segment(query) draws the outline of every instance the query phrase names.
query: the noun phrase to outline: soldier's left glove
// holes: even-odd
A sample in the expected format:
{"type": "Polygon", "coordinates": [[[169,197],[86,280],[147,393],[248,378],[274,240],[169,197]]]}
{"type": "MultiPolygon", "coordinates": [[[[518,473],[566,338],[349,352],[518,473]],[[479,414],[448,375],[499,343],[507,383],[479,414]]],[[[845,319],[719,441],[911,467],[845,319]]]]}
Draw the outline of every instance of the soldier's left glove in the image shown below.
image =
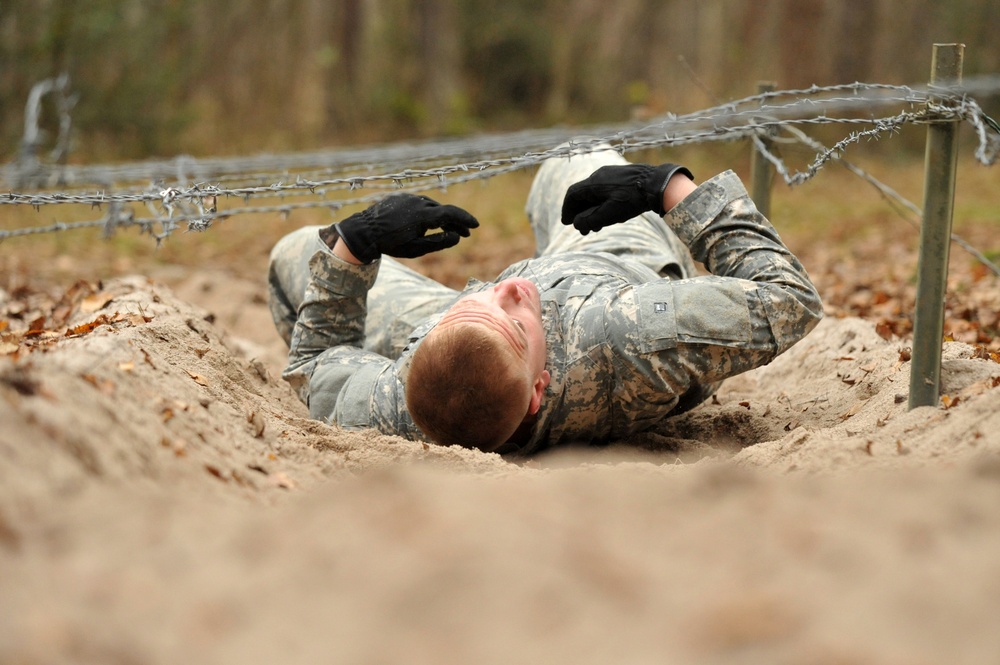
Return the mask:
{"type": "Polygon", "coordinates": [[[401,193],[388,197],[364,210],[349,217],[333,226],[356,259],[369,264],[384,254],[401,258],[414,258],[456,245],[462,237],[469,237],[471,229],[479,227],[479,223],[471,214],[461,208],[451,205],[443,205],[427,197],[401,193]]]}
{"type": "Polygon", "coordinates": [[[652,210],[662,217],[665,213],[663,206],[663,195],[669,181],[676,173],[682,173],[693,179],[691,172],[683,166],[667,163],[659,166],[636,164],[602,166],[586,179],[570,186],[564,199],[561,220],[564,225],[572,225],[583,235],[599,230],[607,226],[623,222],[652,210]]]}

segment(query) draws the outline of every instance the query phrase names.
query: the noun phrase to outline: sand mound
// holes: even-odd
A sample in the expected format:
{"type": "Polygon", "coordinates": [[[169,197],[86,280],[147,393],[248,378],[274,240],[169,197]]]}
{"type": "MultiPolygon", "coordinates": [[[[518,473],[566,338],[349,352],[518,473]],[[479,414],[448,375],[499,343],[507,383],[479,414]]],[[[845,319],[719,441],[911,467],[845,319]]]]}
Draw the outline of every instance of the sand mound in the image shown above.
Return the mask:
{"type": "Polygon", "coordinates": [[[25,330],[5,333],[0,376],[0,662],[244,662],[816,662],[990,662],[1000,653],[1000,555],[1000,365],[963,343],[945,345],[943,407],[906,410],[909,364],[904,343],[885,341],[860,319],[827,319],[808,338],[769,366],[730,381],[715,399],[660,430],[603,450],[563,451],[526,461],[339,430],[311,420],[276,374],[282,360],[258,291],[238,283],[190,282],[174,292],[142,277],[79,290],[25,330]]]}

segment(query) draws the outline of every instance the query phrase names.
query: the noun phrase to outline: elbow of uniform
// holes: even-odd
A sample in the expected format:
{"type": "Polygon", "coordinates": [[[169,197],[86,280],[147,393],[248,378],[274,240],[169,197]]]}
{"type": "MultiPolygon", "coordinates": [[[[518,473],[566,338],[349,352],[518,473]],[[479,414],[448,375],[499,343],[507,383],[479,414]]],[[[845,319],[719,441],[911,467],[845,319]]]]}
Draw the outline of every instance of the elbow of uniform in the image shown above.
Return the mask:
{"type": "Polygon", "coordinates": [[[814,288],[797,288],[790,290],[786,288],[783,296],[772,301],[766,306],[768,318],[775,347],[774,356],[782,354],[803,338],[816,327],[824,315],[823,305],[819,296],[814,288]]]}
{"type": "Polygon", "coordinates": [[[311,418],[330,423],[334,422],[339,399],[347,377],[338,372],[332,371],[314,371],[309,380],[307,404],[311,418]]]}
{"type": "Polygon", "coordinates": [[[778,354],[782,353],[799,341],[815,328],[824,316],[824,308],[818,293],[814,289],[802,294],[796,300],[795,314],[791,316],[785,327],[783,336],[779,341],[778,354]]]}
{"type": "Polygon", "coordinates": [[[825,316],[824,307],[819,293],[814,284],[809,280],[808,287],[802,295],[803,308],[807,311],[811,321],[810,330],[825,316]]]}

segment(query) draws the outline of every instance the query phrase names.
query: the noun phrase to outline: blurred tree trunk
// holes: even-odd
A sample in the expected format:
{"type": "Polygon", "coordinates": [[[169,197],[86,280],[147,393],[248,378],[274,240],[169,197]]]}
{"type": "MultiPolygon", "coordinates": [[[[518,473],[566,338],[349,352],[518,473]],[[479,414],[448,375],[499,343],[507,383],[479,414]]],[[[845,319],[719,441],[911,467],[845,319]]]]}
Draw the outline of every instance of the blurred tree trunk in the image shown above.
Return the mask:
{"type": "Polygon", "coordinates": [[[427,125],[425,130],[436,134],[447,130],[456,112],[459,92],[460,59],[461,53],[456,10],[453,0],[420,0],[417,4],[420,35],[419,51],[424,75],[423,100],[427,110],[427,125]]]}
{"type": "MultiPolygon", "coordinates": [[[[1000,3],[996,0],[726,0],[344,0],[244,0],[235,4],[198,0],[23,0],[0,3],[0,147],[10,158],[22,138],[25,102],[33,84],[68,70],[74,92],[82,94],[74,112],[75,142],[88,157],[119,158],[163,153],[285,149],[313,146],[318,141],[360,142],[462,130],[466,119],[483,127],[617,120],[633,104],[637,115],[690,111],[753,92],[756,80],[771,79],[782,89],[847,82],[921,83],[927,80],[933,42],[966,43],[966,75],[1000,72],[1000,3]]],[[[998,95],[979,100],[995,108],[998,95]]]]}
{"type": "Polygon", "coordinates": [[[659,3],[653,0],[650,9],[650,32],[646,32],[650,43],[651,68],[648,74],[651,89],[650,108],[643,111],[653,115],[667,111],[678,111],[687,105],[690,99],[704,99],[703,86],[698,70],[698,36],[694,27],[697,23],[697,8],[695,4],[686,2],[659,3]]]}
{"type": "Polygon", "coordinates": [[[703,0],[697,4],[698,12],[698,67],[703,84],[706,88],[709,99],[716,99],[722,96],[723,78],[725,74],[725,53],[728,43],[725,26],[726,8],[725,0],[703,0]]]}
{"type": "Polygon", "coordinates": [[[341,5],[340,28],[335,32],[336,42],[339,46],[343,66],[340,70],[347,89],[353,93],[357,92],[358,84],[361,74],[363,36],[365,31],[365,19],[363,0],[342,0],[341,5]]]}
{"type": "Polygon", "coordinates": [[[891,2],[887,12],[887,19],[883,27],[887,40],[888,47],[883,54],[880,78],[886,82],[902,84],[926,81],[930,70],[931,45],[935,32],[941,33],[936,23],[935,0],[910,0],[904,11],[897,5],[891,2]]]}
{"type": "Polygon", "coordinates": [[[818,46],[823,42],[825,4],[824,0],[784,0],[781,7],[780,40],[780,54],[782,87],[804,87],[823,81],[821,60],[818,46]]]}
{"type": "Polygon", "coordinates": [[[375,39],[372,35],[374,22],[373,18],[377,11],[377,0],[342,0],[338,3],[329,3],[323,0],[317,2],[325,8],[323,19],[324,32],[317,45],[317,56],[322,64],[325,107],[325,138],[353,134],[367,116],[372,103],[373,64],[369,45],[375,39]]]}
{"type": "Polygon", "coordinates": [[[742,11],[733,17],[734,62],[731,67],[733,76],[726,81],[725,88],[730,96],[739,97],[755,94],[757,90],[757,84],[762,81],[774,82],[777,88],[785,87],[785,81],[781,80],[779,45],[782,40],[780,33],[781,25],[778,0],[757,0],[743,3],[742,11]]]}
{"type": "Polygon", "coordinates": [[[592,107],[603,115],[624,117],[631,104],[628,88],[646,77],[645,61],[648,57],[648,45],[639,41],[637,27],[642,22],[645,8],[645,0],[620,0],[614,3],[605,3],[598,14],[601,30],[597,37],[594,63],[590,70],[594,75],[597,86],[591,91],[592,107]]]}
{"type": "Polygon", "coordinates": [[[551,27],[551,57],[550,84],[545,105],[545,114],[548,119],[558,122],[564,120],[570,109],[573,88],[576,84],[580,68],[580,62],[590,47],[585,43],[586,35],[582,34],[584,25],[591,21],[602,4],[601,0],[576,0],[572,2],[558,2],[549,4],[548,20],[551,27]]]}
{"type": "Polygon", "coordinates": [[[874,0],[840,0],[838,10],[840,14],[836,56],[832,83],[846,83],[858,81],[871,81],[873,76],[873,55],[876,44],[877,31],[878,5],[874,0]]]}
{"type": "Polygon", "coordinates": [[[57,76],[68,71],[68,49],[70,44],[72,27],[74,20],[74,11],[77,3],[73,0],[58,0],[52,10],[55,17],[51,33],[52,47],[50,76],[57,76]]]}

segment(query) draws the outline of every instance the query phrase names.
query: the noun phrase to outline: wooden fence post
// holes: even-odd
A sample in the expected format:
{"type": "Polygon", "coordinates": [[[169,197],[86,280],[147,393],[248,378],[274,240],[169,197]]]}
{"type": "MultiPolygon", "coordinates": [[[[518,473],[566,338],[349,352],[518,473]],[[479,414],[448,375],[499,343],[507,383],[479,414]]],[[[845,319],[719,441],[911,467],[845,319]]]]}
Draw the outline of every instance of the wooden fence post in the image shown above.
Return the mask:
{"type": "MultiPolygon", "coordinates": [[[[945,298],[954,200],[959,121],[934,122],[928,126],[925,159],[925,192],[918,261],[918,273],[910,383],[909,408],[937,405],[939,398],[945,298]]],[[[930,84],[945,85],[961,82],[964,52],[963,44],[934,44],[930,84]]]]}
{"type": "MultiPolygon", "coordinates": [[[[771,206],[771,194],[774,172],[772,165],[756,146],[752,143],[752,148],[750,169],[751,187],[751,197],[759,211],[766,217],[770,218],[771,206]]],[[[775,82],[759,82],[757,88],[758,94],[775,91],[776,87],[775,82]]],[[[766,137],[760,136],[761,140],[766,144],[770,143],[766,137]]]]}

